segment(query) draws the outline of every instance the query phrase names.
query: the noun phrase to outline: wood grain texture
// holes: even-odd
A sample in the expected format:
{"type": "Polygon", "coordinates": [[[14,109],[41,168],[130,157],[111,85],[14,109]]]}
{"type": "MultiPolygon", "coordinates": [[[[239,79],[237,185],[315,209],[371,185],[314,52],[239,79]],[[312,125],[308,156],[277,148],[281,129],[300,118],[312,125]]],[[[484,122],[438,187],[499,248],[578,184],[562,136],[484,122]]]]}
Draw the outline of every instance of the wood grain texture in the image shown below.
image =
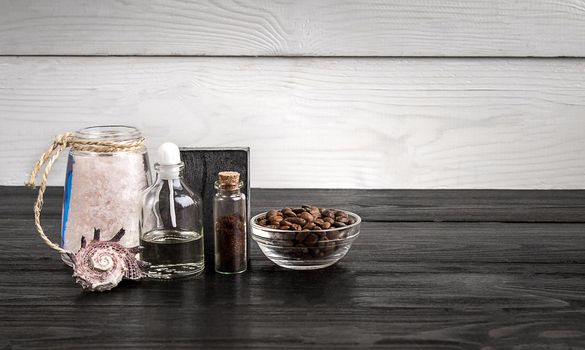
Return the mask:
{"type": "MultiPolygon", "coordinates": [[[[286,271],[272,264],[253,245],[251,269],[243,275],[228,277],[210,273],[197,279],[174,283],[125,283],[110,293],[83,294],[73,283],[68,270],[34,234],[32,215],[25,217],[1,210],[0,218],[0,348],[11,349],[116,349],[205,348],[304,349],[311,348],[460,349],[577,349],[585,347],[585,256],[584,223],[487,223],[363,222],[361,234],[345,259],[333,267],[315,271],[286,271]]],[[[0,188],[0,208],[11,206],[16,214],[31,209],[16,188],[0,188]]],[[[59,227],[59,204],[49,196],[45,222],[51,233],[59,227]]],[[[255,197],[271,203],[277,199],[273,190],[255,190],[255,197]]],[[[312,191],[303,191],[308,201],[318,201],[323,198],[312,191]]],[[[264,209],[252,201],[253,211],[264,209]]],[[[531,210],[531,205],[525,204],[517,208],[531,210]]],[[[465,212],[463,203],[454,212],[465,212]]],[[[332,197],[342,197],[342,191],[332,197]]]]}
{"type": "Polygon", "coordinates": [[[585,55],[585,0],[551,1],[529,1],[484,0],[476,1],[446,0],[436,1],[412,0],[390,1],[381,0],[257,1],[200,1],[158,0],[146,2],[139,0],[78,1],[74,0],[44,1],[5,0],[0,3],[0,54],[8,55],[156,55],[281,56],[532,56],[550,57],[565,56],[581,57],[585,55]]]}
{"type": "MultiPolygon", "coordinates": [[[[292,189],[256,189],[251,190],[251,196],[254,206],[252,213],[254,215],[266,210],[288,206],[300,206],[304,204],[311,204],[326,207],[341,208],[357,213],[364,221],[373,222],[499,222],[522,223],[585,223],[585,191],[581,190],[422,190],[368,190],[292,189]]],[[[0,186],[0,192],[3,198],[0,202],[0,218],[23,219],[29,218],[36,198],[36,192],[24,187],[10,186],[0,186]]],[[[43,213],[52,216],[60,216],[63,191],[61,187],[49,187],[46,192],[43,213]]]]}
{"type": "MultiPolygon", "coordinates": [[[[397,222],[422,221],[439,222],[443,221],[458,222],[552,222],[585,223],[585,190],[550,190],[542,191],[520,190],[344,190],[314,189],[310,190],[280,189],[253,189],[252,194],[257,213],[285,206],[300,206],[307,203],[323,207],[343,208],[356,213],[365,221],[378,222],[397,222]]],[[[22,191],[15,191],[15,196],[22,197],[22,191]]]]}
{"type": "MultiPolygon", "coordinates": [[[[251,146],[251,178],[253,187],[376,188],[485,188],[548,189],[585,188],[585,59],[376,59],[248,58],[28,58],[6,57],[0,59],[0,149],[0,184],[21,185],[35,161],[56,134],[95,124],[132,124],[142,129],[152,150],[165,141],[173,141],[182,146],[251,146]]],[[[62,161],[51,176],[50,184],[62,184],[64,165],[62,161]]]]}

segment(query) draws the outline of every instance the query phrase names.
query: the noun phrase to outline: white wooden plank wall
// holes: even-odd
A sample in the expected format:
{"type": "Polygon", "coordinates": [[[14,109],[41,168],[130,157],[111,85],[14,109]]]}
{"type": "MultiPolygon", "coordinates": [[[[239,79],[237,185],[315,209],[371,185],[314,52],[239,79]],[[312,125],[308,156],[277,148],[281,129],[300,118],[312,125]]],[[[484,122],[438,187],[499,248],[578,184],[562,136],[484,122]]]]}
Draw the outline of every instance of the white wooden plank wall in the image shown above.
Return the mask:
{"type": "Polygon", "coordinates": [[[179,0],[2,0],[2,13],[0,17],[0,53],[23,55],[149,55],[312,56],[535,56],[543,57],[583,56],[585,49],[585,1],[581,0],[299,0],[249,0],[243,1],[209,0],[205,1],[179,0]]]}
{"type": "MultiPolygon", "coordinates": [[[[348,1],[176,1],[166,0],[84,1],[0,0],[0,185],[21,185],[33,164],[55,134],[93,124],[124,123],[139,126],[147,136],[150,149],[169,139],[185,146],[252,146],[252,186],[257,187],[394,188],[585,188],[585,1],[348,1]]],[[[61,161],[52,175],[51,184],[62,184],[64,165],[61,161]]]]}

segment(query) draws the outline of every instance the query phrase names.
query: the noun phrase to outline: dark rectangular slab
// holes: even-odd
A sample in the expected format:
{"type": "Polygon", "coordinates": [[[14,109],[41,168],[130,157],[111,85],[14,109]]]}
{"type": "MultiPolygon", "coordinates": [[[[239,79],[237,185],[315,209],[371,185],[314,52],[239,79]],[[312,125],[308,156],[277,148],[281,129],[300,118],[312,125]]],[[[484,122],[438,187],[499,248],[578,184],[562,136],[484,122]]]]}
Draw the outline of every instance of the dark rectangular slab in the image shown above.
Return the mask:
{"type": "Polygon", "coordinates": [[[250,213],[250,195],[249,191],[250,187],[249,172],[249,148],[195,148],[181,147],[181,158],[185,164],[184,176],[187,183],[192,189],[201,194],[203,200],[204,226],[205,254],[206,267],[214,269],[214,229],[212,203],[213,198],[216,192],[214,185],[220,171],[236,171],[240,173],[240,177],[244,184],[242,191],[248,198],[248,216],[250,213]]]}

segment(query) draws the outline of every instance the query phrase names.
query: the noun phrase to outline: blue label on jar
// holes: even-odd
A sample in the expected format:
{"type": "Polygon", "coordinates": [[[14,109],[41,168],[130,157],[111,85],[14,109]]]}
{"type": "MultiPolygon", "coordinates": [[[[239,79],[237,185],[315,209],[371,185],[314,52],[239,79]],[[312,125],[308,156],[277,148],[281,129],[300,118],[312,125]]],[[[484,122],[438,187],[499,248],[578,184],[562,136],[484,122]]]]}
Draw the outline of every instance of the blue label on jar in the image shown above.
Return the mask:
{"type": "Polygon", "coordinates": [[[62,220],[61,245],[63,248],[65,241],[65,235],[70,205],[71,192],[72,178],[73,174],[72,167],[72,163],[75,163],[73,158],[70,154],[67,167],[66,174],[64,193],[63,209],[62,220]]]}

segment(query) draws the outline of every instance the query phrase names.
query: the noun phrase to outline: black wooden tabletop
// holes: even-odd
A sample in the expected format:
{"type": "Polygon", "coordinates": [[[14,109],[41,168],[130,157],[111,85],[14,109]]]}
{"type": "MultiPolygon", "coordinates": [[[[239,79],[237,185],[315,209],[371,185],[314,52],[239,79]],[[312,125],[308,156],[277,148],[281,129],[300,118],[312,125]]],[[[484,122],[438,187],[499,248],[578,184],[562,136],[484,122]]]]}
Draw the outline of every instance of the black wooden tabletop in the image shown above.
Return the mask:
{"type": "MultiPolygon", "coordinates": [[[[498,349],[585,349],[585,191],[452,191],[252,190],[252,207],[254,212],[274,207],[307,203],[355,211],[363,217],[362,233],[347,256],[337,265],[317,271],[291,271],[280,268],[265,259],[254,244],[252,251],[252,267],[241,276],[224,276],[209,272],[195,279],[178,282],[124,282],[113,291],[104,293],[83,293],[57,255],[46,247],[35,234],[32,217],[33,192],[24,188],[0,187],[0,349],[54,348],[58,349],[187,348],[295,348],[498,349]]],[[[61,190],[53,188],[49,190],[44,213],[44,224],[48,232],[59,232],[61,190]]]]}

